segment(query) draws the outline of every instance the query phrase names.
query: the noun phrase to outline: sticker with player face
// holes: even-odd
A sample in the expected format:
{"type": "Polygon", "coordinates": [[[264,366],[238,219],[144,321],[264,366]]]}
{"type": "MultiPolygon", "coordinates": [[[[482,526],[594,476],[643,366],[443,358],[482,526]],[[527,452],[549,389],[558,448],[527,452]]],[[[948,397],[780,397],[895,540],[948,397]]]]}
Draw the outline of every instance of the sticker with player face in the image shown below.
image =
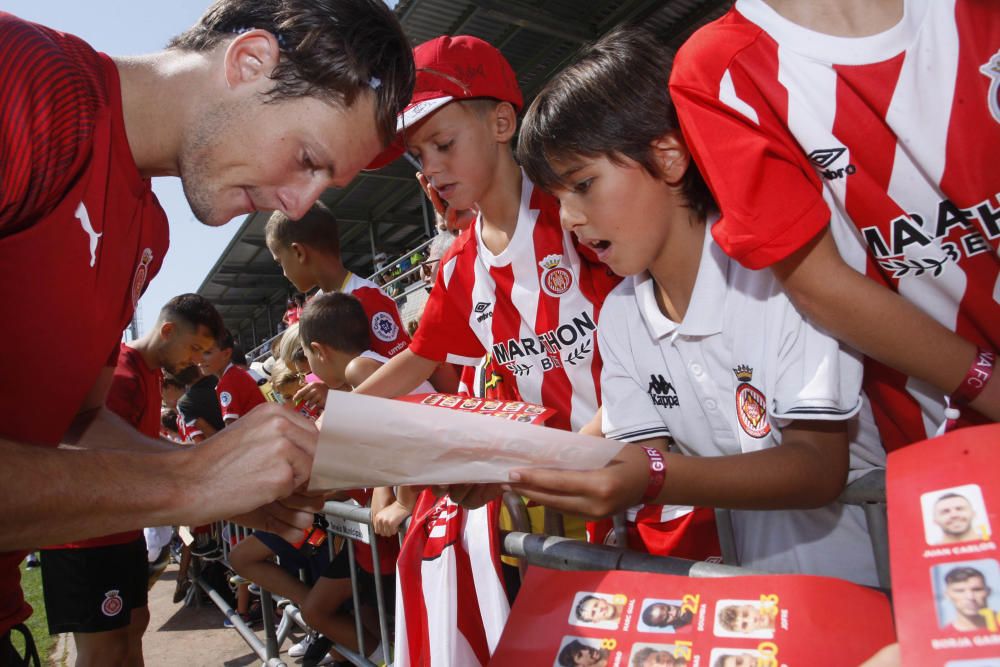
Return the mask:
{"type": "Polygon", "coordinates": [[[716,648],[711,651],[709,663],[712,667],[759,667],[764,656],[758,651],[745,648],[716,648]]]}
{"type": "MultiPolygon", "coordinates": [[[[692,628],[692,622],[698,610],[698,602],[693,600],[647,598],[642,601],[639,618],[636,625],[637,630],[644,632],[669,633],[690,632],[692,628]]],[[[691,599],[696,596],[687,596],[691,599]]]]}
{"type": "Polygon", "coordinates": [[[715,605],[713,635],[721,637],[744,637],[769,639],[773,638],[779,611],[776,599],[770,599],[775,596],[763,596],[757,600],[720,600],[715,605]]]}
{"type": "Polygon", "coordinates": [[[494,400],[486,400],[482,407],[482,412],[491,412],[495,411],[501,407],[502,402],[494,400]]]}
{"type": "Polygon", "coordinates": [[[502,410],[506,412],[513,413],[519,412],[523,409],[525,404],[520,402],[512,402],[503,406],[502,410]]]}
{"type": "Polygon", "coordinates": [[[612,639],[601,639],[572,636],[563,636],[561,643],[552,667],[609,667],[612,652],[616,649],[616,641],[612,639]]]}
{"type": "Polygon", "coordinates": [[[445,396],[438,394],[431,394],[423,399],[421,402],[422,404],[434,406],[440,403],[445,396]]]}
{"type": "Polygon", "coordinates": [[[939,564],[930,568],[938,625],[941,629],[951,632],[997,633],[1000,620],[1000,564],[992,558],[939,564]]]}
{"type": "Polygon", "coordinates": [[[624,609],[628,599],[623,595],[616,595],[592,592],[578,592],[574,598],[569,615],[569,624],[604,629],[617,629],[622,618],[624,609]]]}
{"type": "Polygon", "coordinates": [[[691,642],[679,642],[671,644],[647,643],[643,642],[634,644],[630,653],[628,665],[632,667],[688,667],[693,659],[691,642]]]}
{"type": "Polygon", "coordinates": [[[482,401],[478,399],[471,398],[461,402],[460,409],[470,410],[474,410],[481,405],[482,401]]]}
{"type": "Polygon", "coordinates": [[[449,408],[454,407],[464,400],[459,396],[447,396],[441,401],[440,406],[449,408]]]}
{"type": "Polygon", "coordinates": [[[942,546],[973,541],[988,541],[991,537],[991,528],[981,489],[978,484],[968,484],[929,492],[921,495],[921,505],[927,545],[942,546]]]}

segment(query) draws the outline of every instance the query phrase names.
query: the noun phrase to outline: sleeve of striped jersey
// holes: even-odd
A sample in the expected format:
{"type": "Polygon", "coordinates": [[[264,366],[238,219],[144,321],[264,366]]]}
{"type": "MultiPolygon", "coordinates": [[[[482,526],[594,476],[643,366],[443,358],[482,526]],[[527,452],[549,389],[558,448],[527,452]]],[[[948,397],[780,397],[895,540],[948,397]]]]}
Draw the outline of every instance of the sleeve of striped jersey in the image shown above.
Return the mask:
{"type": "Polygon", "coordinates": [[[629,353],[627,333],[606,325],[624,319],[616,316],[613,307],[605,309],[598,332],[598,346],[603,364],[601,373],[602,429],[605,437],[626,442],[637,442],[659,437],[669,437],[669,431],[636,375],[634,360],[629,353]]]}
{"type": "Polygon", "coordinates": [[[861,385],[863,373],[863,366],[859,355],[851,351],[804,319],[783,294],[772,301],[774,314],[769,319],[768,341],[779,341],[772,347],[773,363],[777,371],[772,375],[774,386],[768,389],[771,400],[769,409],[772,416],[780,420],[816,420],[833,421],[850,419],[858,413],[862,405],[861,385]]]}
{"type": "Polygon", "coordinates": [[[822,183],[814,168],[769,102],[746,73],[733,65],[723,71],[711,71],[703,56],[713,59],[711,53],[683,51],[677,57],[670,85],[670,91],[687,144],[721,211],[721,219],[713,228],[713,236],[727,254],[749,268],[765,268],[789,256],[818,234],[829,222],[830,212],[822,196],[822,183]]]}
{"type": "Polygon", "coordinates": [[[0,110],[0,237],[23,229],[51,211],[74,183],[83,164],[81,154],[89,148],[89,136],[97,103],[91,82],[82,71],[84,65],[71,59],[45,29],[0,12],[0,89],[4,92],[0,110]]]}
{"type": "Polygon", "coordinates": [[[407,347],[410,342],[410,337],[402,323],[400,314],[395,301],[379,289],[371,287],[361,287],[352,291],[352,295],[359,299],[365,312],[369,319],[371,329],[369,337],[371,349],[377,353],[387,357],[393,356],[407,347]],[[389,325],[390,320],[394,326],[389,325]]]}
{"type": "MultiPolygon", "coordinates": [[[[476,366],[487,352],[469,325],[470,313],[460,311],[445,281],[446,267],[441,266],[434,286],[430,294],[410,348],[415,353],[426,358],[466,366],[476,366]]],[[[467,297],[469,304],[471,309],[471,297],[467,297]]],[[[458,261],[452,257],[451,262],[458,261]]]]}

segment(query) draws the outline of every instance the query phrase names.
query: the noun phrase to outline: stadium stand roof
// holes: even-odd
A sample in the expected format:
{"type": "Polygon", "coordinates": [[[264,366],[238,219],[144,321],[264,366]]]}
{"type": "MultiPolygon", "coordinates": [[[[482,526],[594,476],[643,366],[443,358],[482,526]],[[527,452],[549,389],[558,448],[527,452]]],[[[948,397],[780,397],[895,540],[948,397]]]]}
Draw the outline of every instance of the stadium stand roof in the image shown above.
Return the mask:
{"type": "MultiPolygon", "coordinates": [[[[443,34],[472,34],[498,46],[514,67],[528,103],[547,80],[569,62],[580,47],[619,25],[631,22],[647,26],[676,48],[699,26],[721,15],[732,2],[728,0],[401,0],[395,10],[414,45],[443,34]]],[[[428,238],[433,214],[415,182],[413,167],[403,159],[376,172],[363,173],[344,189],[326,191],[321,199],[339,216],[344,265],[362,276],[373,272],[373,252],[383,252],[394,258],[428,238]]],[[[260,211],[246,217],[237,233],[207,275],[197,292],[216,303],[228,326],[247,349],[269,336],[281,319],[291,288],[264,244],[263,228],[269,214],[260,211]]]]}

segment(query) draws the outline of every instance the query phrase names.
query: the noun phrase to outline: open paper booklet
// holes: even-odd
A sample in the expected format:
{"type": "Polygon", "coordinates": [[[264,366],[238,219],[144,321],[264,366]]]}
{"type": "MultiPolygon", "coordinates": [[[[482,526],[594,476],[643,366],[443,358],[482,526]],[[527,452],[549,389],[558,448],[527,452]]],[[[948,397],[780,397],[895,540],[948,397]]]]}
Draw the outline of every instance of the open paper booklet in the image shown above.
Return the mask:
{"type": "Polygon", "coordinates": [[[607,464],[622,447],[621,443],[560,430],[532,427],[552,413],[550,409],[522,402],[509,402],[436,394],[408,397],[404,400],[389,400],[331,390],[328,397],[310,484],[310,490],[332,490],[399,485],[506,482],[510,471],[520,468],[542,467],[577,470],[597,469],[607,464]]]}

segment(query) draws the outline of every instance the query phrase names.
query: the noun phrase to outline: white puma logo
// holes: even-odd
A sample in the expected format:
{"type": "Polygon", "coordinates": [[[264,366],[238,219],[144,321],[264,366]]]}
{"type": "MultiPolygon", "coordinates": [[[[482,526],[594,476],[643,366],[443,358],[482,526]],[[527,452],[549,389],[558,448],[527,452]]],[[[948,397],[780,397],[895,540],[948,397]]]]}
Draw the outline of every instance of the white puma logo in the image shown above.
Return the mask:
{"type": "Polygon", "coordinates": [[[98,233],[93,229],[86,206],[81,201],[75,213],[81,224],[83,231],[89,236],[90,257],[90,267],[94,267],[96,260],[96,251],[99,239],[104,233],[98,233]]]}

